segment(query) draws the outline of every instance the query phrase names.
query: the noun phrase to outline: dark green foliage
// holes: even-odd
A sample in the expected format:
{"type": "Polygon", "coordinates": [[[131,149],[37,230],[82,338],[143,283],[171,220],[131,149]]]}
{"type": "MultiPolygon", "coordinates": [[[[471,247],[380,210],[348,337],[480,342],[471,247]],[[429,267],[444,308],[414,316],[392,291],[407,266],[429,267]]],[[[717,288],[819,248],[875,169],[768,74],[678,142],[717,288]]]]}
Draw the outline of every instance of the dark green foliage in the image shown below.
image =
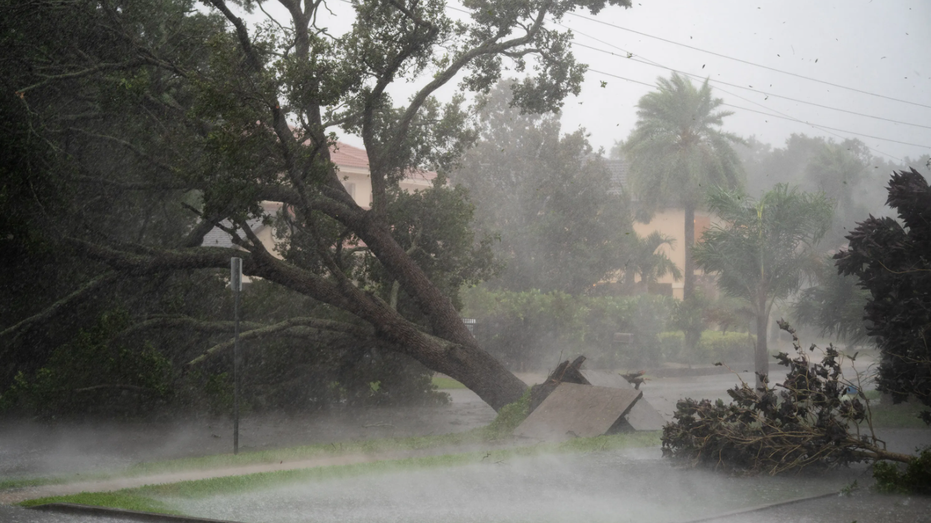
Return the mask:
{"type": "Polygon", "coordinates": [[[32,415],[80,416],[86,414],[136,416],[167,404],[173,393],[172,383],[175,372],[167,359],[150,345],[132,347],[122,343],[110,343],[115,334],[124,329],[128,321],[126,312],[112,311],[103,315],[93,327],[81,330],[73,341],[56,349],[42,367],[32,375],[28,376],[22,372],[17,374],[11,387],[0,396],[0,412],[25,413],[32,415]]]}
{"type": "MultiPolygon", "coordinates": [[[[294,4],[289,21],[252,23],[253,1],[139,0],[0,0],[0,127],[0,215],[0,244],[5,270],[0,276],[0,289],[8,299],[0,307],[0,390],[6,390],[20,372],[30,380],[80,331],[118,303],[129,316],[124,328],[90,344],[101,358],[118,347],[151,347],[172,366],[176,402],[196,406],[196,390],[211,389],[212,402],[224,408],[223,373],[229,369],[231,302],[224,288],[230,256],[243,257],[244,274],[278,285],[277,297],[244,296],[246,366],[257,407],[288,397],[302,405],[433,398],[425,366],[459,379],[497,409],[518,398],[523,384],[477,345],[457,314],[458,285],[484,279],[492,269],[487,242],[475,246],[467,223],[472,211],[459,190],[439,189],[409,196],[397,191],[399,179],[421,168],[446,172],[475,138],[462,108],[465,92],[442,105],[432,95],[464,73],[463,89],[485,93],[509,64],[533,77],[516,82],[514,102],[524,110],[555,111],[567,93],[578,92],[584,69],[569,53],[569,35],[543,23],[578,7],[595,13],[608,5],[628,5],[626,0],[573,0],[516,7],[502,0],[466,4],[473,18],[450,19],[443,2],[354,2],[355,22],[344,34],[331,35],[316,23],[321,1],[294,4]],[[329,158],[340,131],[362,136],[373,190],[371,204],[355,201],[329,158]],[[434,78],[398,108],[386,92],[424,73],[434,78]],[[280,249],[267,248],[252,226],[278,220],[280,249]],[[203,248],[206,233],[222,229],[225,240],[203,248]],[[192,361],[201,368],[184,373],[192,361]]],[[[550,196],[559,201],[563,185],[550,188],[550,196]]]]}
{"type": "Polygon", "coordinates": [[[763,387],[755,390],[745,384],[727,391],[733,402],[685,399],[678,402],[673,422],[664,427],[662,440],[664,456],[692,466],[704,465],[719,469],[744,473],[764,472],[771,474],[813,467],[833,467],[866,460],[889,459],[908,462],[909,456],[886,452],[874,435],[860,434],[858,425],[869,417],[869,406],[862,392],[851,398],[846,395],[849,386],[862,387],[858,381],[848,381],[840,370],[844,357],[831,346],[823,349],[820,363],[815,363],[810,356],[817,348],[813,344],[807,351],[803,350],[793,329],[781,321],[779,326],[793,335],[795,354],[780,353],[775,359],[789,370],[786,379],[776,387],[771,387],[764,381],[763,387]]]}
{"type": "MultiPolygon", "coordinates": [[[[376,343],[322,331],[311,337],[271,336],[241,342],[244,354],[243,379],[243,401],[250,409],[261,411],[280,409],[291,412],[330,408],[398,404],[433,404],[445,402],[448,396],[435,390],[431,382],[432,372],[410,358],[385,350],[376,343]]],[[[262,280],[248,284],[242,296],[242,318],[247,321],[273,324],[288,319],[295,309],[318,318],[351,320],[346,313],[262,280]]],[[[194,403],[193,407],[229,413],[232,397],[231,383],[226,375],[231,363],[231,350],[225,350],[221,357],[192,369],[192,374],[200,374],[194,379],[190,376],[186,385],[194,388],[185,399],[194,403]]],[[[214,343],[227,342],[228,335],[212,337],[214,343]]],[[[183,363],[190,361],[190,355],[183,363]]]]}
{"type": "MultiPolygon", "coordinates": [[[[476,208],[468,200],[464,189],[460,187],[448,187],[445,177],[435,179],[432,188],[411,193],[400,190],[391,190],[388,208],[389,219],[395,224],[394,234],[400,246],[406,250],[458,308],[461,304],[459,289],[465,285],[476,285],[494,275],[499,267],[493,259],[490,237],[477,238],[471,226],[476,208]]],[[[371,283],[381,286],[385,300],[391,299],[391,288],[393,281],[377,265],[369,263],[371,283]]],[[[402,306],[407,317],[415,317],[419,315],[411,303],[402,297],[402,306]]]]}
{"type": "MultiPolygon", "coordinates": [[[[859,278],[861,287],[869,291],[870,295],[864,310],[867,332],[881,350],[878,383],[879,389],[891,394],[895,402],[900,402],[912,395],[926,406],[931,406],[931,281],[931,189],[921,174],[913,169],[894,173],[889,183],[887,204],[896,210],[899,220],[887,217],[868,217],[848,236],[849,246],[835,255],[837,270],[844,275],[853,275],[859,278]]],[[[925,411],[922,419],[931,424],[931,411],[925,411]]]]}
{"type": "Polygon", "coordinates": [[[931,448],[925,448],[915,459],[904,465],[885,462],[876,463],[873,467],[873,476],[876,481],[875,488],[880,492],[886,493],[903,494],[931,495],[931,448]]]}

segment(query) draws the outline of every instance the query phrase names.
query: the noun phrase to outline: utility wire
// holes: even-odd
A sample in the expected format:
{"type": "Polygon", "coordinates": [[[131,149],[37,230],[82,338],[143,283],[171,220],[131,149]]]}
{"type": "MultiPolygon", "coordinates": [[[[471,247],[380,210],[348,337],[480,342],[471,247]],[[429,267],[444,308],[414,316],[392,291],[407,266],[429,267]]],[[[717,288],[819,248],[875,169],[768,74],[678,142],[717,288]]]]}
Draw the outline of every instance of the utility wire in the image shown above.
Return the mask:
{"type": "Polygon", "coordinates": [[[851,131],[822,125],[823,124],[814,124],[810,122],[804,121],[791,116],[769,113],[762,111],[739,106],[727,103],[723,103],[722,105],[742,110],[756,113],[772,117],[806,124],[816,128],[836,131],[888,142],[931,149],[931,147],[924,145],[890,139],[851,131]]]}
{"type": "Polygon", "coordinates": [[[627,28],[607,22],[575,13],[570,12],[569,15],[577,18],[604,25],[617,29],[694,50],[715,56],[775,72],[788,75],[838,88],[912,105],[931,109],[931,105],[927,105],[854,88],[786,71],[707,50],[671,40],[627,28]]]}
{"type": "MultiPolygon", "coordinates": [[[[847,87],[762,65],[695,47],[630,29],[610,23],[570,12],[569,15],[625,31],[666,42],[735,61],[789,75],[849,90],[913,105],[930,108],[930,106],[847,87]]],[[[782,113],[774,114],[724,103],[723,105],[772,117],[809,125],[813,128],[822,130],[840,138],[845,138],[830,131],[836,131],[901,144],[922,147],[927,146],[878,137],[806,122],[782,113]]],[[[826,108],[908,125],[926,128],[926,126],[901,122],[812,103],[760,91],[721,81],[711,80],[712,81],[777,97],[826,108]]],[[[613,74],[589,68],[592,72],[653,88],[654,85],[613,74]]],[[[680,72],[647,59],[635,61],[676,72],[680,72]]],[[[621,56],[610,51],[574,42],[576,45],[616,56],[621,56]]],[[[574,31],[604,44],[620,49],[628,54],[627,58],[633,58],[633,53],[579,32],[574,31]]],[[[445,9],[471,15],[469,11],[446,4],[445,9]]],[[[900,159],[886,153],[867,146],[870,150],[899,161],[900,159]]],[[[757,105],[759,104],[738,95],[719,89],[723,92],[757,105]]],[[[572,29],[556,22],[557,24],[567,29],[572,29]]],[[[693,77],[691,73],[681,73],[693,77]]]]}
{"type": "MultiPolygon", "coordinates": [[[[724,85],[759,93],[764,95],[831,110],[883,121],[926,129],[931,129],[931,126],[911,123],[887,118],[820,104],[773,93],[720,80],[708,79],[711,83],[724,85]]],[[[668,67],[622,49],[621,50],[629,55],[620,55],[611,51],[573,41],[573,45],[618,57],[627,59],[653,67],[660,68],[694,78],[704,80],[702,76],[668,67]]],[[[597,40],[597,39],[581,32],[573,31],[579,34],[597,40]]],[[[607,45],[612,45],[603,41],[607,45]]]]}
{"type": "MultiPolygon", "coordinates": [[[[846,137],[830,131],[836,131],[891,142],[922,147],[926,146],[849,131],[804,121],[731,92],[718,88],[722,92],[777,113],[773,114],[725,103],[723,105],[764,115],[805,124],[839,138],[843,139],[846,137]]],[[[676,70],[642,56],[637,56],[642,59],[635,59],[632,52],[578,31],[574,32],[624,52],[626,57],[613,52],[573,41],[573,45],[577,45],[618,57],[632,60],[643,64],[661,68],[692,77],[702,79],[700,76],[676,70]]],[[[805,103],[810,103],[803,101],[763,92],[755,89],[708,78],[709,82],[718,83],[777,97],[805,103]]],[[[811,103],[813,105],[887,121],[931,129],[931,127],[917,125],[859,113],[842,109],[834,108],[811,103]]],[[[867,146],[872,152],[900,161],[901,159],[877,149],[867,146]]],[[[641,82],[619,77],[626,80],[644,85],[648,85],[641,82]]],[[[572,30],[566,26],[557,22],[561,27],[572,30]]],[[[591,70],[601,74],[609,74],[593,70],[591,70]]]]}
{"type": "MultiPolygon", "coordinates": [[[[846,138],[831,131],[837,131],[859,136],[862,136],[879,140],[927,148],[925,145],[913,144],[854,132],[815,124],[798,119],[788,115],[773,114],[758,110],[742,107],[727,103],[723,103],[722,105],[775,118],[777,118],[804,124],[816,129],[821,130],[839,138],[846,138]]],[[[653,88],[657,86],[611,73],[589,68],[588,70],[594,73],[653,88]]],[[[902,159],[864,144],[869,149],[875,153],[885,156],[900,162],[902,159]]]]}

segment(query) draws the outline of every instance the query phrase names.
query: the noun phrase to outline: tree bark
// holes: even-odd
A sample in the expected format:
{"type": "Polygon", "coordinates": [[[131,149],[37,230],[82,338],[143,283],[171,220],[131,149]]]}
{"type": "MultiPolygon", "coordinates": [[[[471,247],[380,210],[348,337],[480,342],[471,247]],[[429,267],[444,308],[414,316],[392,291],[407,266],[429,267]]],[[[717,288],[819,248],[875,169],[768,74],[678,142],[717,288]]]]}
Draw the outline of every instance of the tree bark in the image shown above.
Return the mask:
{"type": "MultiPolygon", "coordinates": [[[[231,254],[242,257],[244,274],[263,278],[352,313],[372,326],[376,336],[397,347],[397,351],[412,357],[431,370],[444,373],[461,382],[496,410],[519,399],[526,389],[526,385],[509,371],[501,362],[480,348],[468,332],[449,300],[437,292],[427,306],[444,313],[431,316],[432,322],[445,322],[445,336],[439,337],[424,332],[417,326],[390,308],[386,302],[351,285],[347,286],[329,281],[311,272],[295,267],[273,257],[266,252],[246,252],[230,249],[210,248],[183,249],[140,255],[93,244],[80,240],[70,239],[69,243],[89,258],[106,263],[120,272],[139,276],[182,269],[227,268],[231,254]],[[451,340],[458,332],[452,322],[458,322],[467,335],[451,340]]],[[[422,272],[409,257],[394,260],[413,272],[422,272]]]]}
{"type": "Polygon", "coordinates": [[[757,300],[756,323],[756,330],[757,340],[755,350],[755,384],[758,389],[763,386],[761,376],[768,376],[769,358],[767,340],[768,317],[766,303],[766,296],[764,292],[757,300]]]}
{"type": "Polygon", "coordinates": [[[695,284],[694,277],[694,263],[692,254],[695,241],[695,204],[686,202],[684,212],[684,252],[685,256],[684,267],[684,275],[683,302],[688,300],[693,296],[695,284]]]}

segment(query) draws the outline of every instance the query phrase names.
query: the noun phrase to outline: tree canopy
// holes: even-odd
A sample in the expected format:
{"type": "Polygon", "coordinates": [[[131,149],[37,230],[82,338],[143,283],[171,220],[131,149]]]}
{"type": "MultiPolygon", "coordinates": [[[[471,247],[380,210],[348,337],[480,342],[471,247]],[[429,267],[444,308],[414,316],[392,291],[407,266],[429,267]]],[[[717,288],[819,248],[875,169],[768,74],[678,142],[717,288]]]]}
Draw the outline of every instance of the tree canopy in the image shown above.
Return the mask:
{"type": "MultiPolygon", "coordinates": [[[[834,256],[839,274],[856,276],[862,288],[870,292],[864,311],[867,334],[874,339],[881,352],[878,383],[880,389],[891,394],[894,401],[899,402],[912,395],[927,406],[931,406],[931,350],[927,341],[931,336],[931,201],[931,190],[926,179],[914,169],[893,173],[888,185],[888,205],[897,211],[898,220],[890,217],[868,217],[848,236],[849,246],[834,256]]],[[[922,417],[931,424],[931,412],[925,411],[922,417]]]]}
{"type": "Polygon", "coordinates": [[[756,318],[757,340],[755,355],[756,373],[761,376],[768,374],[767,328],[770,311],[775,300],[786,298],[800,288],[804,273],[818,260],[814,247],[830,227],[833,211],[831,202],[822,194],[805,193],[780,183],[757,201],[739,193],[720,189],[714,190],[709,197],[709,206],[723,222],[707,229],[696,248],[695,256],[697,264],[707,272],[718,274],[718,286],[727,294],[745,300],[752,309],[756,318]]]}
{"type": "MultiPolygon", "coordinates": [[[[61,284],[4,322],[3,336],[10,339],[39,324],[62,323],[74,306],[119,282],[148,281],[179,273],[225,274],[231,256],[242,256],[244,273],[291,290],[348,315],[345,319],[324,319],[296,310],[278,332],[326,332],[369,340],[460,380],[496,409],[519,398],[525,386],[477,344],[463,324],[445,285],[438,285],[395,223],[392,210],[398,180],[413,169],[448,169],[474,137],[464,130],[461,97],[442,105],[432,95],[458,77],[463,91],[486,92],[509,66],[530,74],[512,85],[514,104],[526,111],[558,110],[565,95],[578,92],[584,68],[572,58],[568,35],[544,24],[578,8],[595,13],[609,5],[629,6],[628,0],[548,0],[524,3],[491,0],[467,1],[468,17],[453,19],[442,1],[354,1],[355,23],[345,35],[331,35],[316,22],[324,3],[279,0],[290,20],[251,25],[243,18],[258,2],[210,0],[199,10],[193,0],[5,1],[0,4],[4,122],[14,131],[4,137],[4,149],[17,152],[5,166],[2,204],[10,211],[3,240],[19,247],[23,267],[36,250],[75,260],[61,284]],[[373,191],[371,209],[358,205],[343,185],[329,153],[341,131],[362,137],[368,157],[373,191]],[[300,247],[302,255],[280,258],[268,251],[249,226],[250,220],[282,220],[291,247],[300,247]],[[347,245],[361,246],[391,284],[371,288],[358,278],[359,256],[347,245]],[[392,83],[427,78],[410,99],[398,106],[387,93],[392,83]],[[216,226],[226,231],[237,248],[199,247],[205,234],[216,226]],[[412,312],[392,307],[391,291],[395,284],[412,312]],[[281,202],[283,213],[271,217],[261,202],[281,202]]],[[[183,319],[191,330],[217,330],[215,315],[183,319]]]]}
{"type": "Polygon", "coordinates": [[[868,337],[863,319],[864,309],[869,295],[868,291],[859,287],[857,277],[845,276],[837,272],[832,256],[825,256],[813,275],[815,284],[802,290],[792,302],[791,312],[797,324],[820,327],[822,335],[834,336],[850,345],[858,345],[866,342],[868,337]]]}
{"type": "Polygon", "coordinates": [[[506,265],[499,277],[490,283],[495,286],[514,291],[537,289],[547,292],[555,290],[575,294],[589,289],[611,271],[621,268],[621,254],[632,231],[627,199],[619,191],[612,191],[611,174],[602,158],[590,147],[584,129],[562,135],[558,114],[527,114],[512,105],[508,82],[499,82],[493,90],[478,101],[475,117],[479,134],[476,146],[466,153],[458,169],[450,174],[451,181],[467,188],[477,208],[477,225],[501,238],[494,246],[496,259],[506,265]]]}

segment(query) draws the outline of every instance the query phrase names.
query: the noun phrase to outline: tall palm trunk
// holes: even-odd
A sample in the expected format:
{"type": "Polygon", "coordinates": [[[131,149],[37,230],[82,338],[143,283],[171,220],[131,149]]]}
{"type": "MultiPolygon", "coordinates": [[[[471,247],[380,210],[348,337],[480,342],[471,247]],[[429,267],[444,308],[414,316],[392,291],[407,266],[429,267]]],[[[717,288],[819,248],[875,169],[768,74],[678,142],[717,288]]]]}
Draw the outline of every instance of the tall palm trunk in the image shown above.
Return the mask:
{"type": "Polygon", "coordinates": [[[694,265],[692,253],[695,241],[695,204],[686,202],[684,212],[684,238],[685,248],[683,301],[688,301],[693,295],[695,286],[694,277],[694,265]]]}

